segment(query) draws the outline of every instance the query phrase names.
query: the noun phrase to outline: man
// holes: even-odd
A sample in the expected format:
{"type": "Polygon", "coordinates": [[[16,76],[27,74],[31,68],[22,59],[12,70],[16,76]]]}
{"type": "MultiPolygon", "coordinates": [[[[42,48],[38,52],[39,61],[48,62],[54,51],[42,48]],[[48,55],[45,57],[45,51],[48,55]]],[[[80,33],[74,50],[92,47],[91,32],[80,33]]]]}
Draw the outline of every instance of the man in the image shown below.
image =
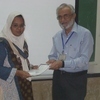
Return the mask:
{"type": "Polygon", "coordinates": [[[59,24],[61,26],[62,30],[57,33],[53,38],[53,46],[49,55],[49,61],[46,62],[49,64],[50,64],[50,69],[54,70],[53,77],[53,89],[52,87],[53,100],[84,100],[84,99],[86,95],[87,77],[88,64],[93,51],[93,38],[90,31],[87,29],[79,25],[75,22],[75,18],[76,16],[74,7],[72,5],[66,4],[64,3],[59,6],[56,11],[59,24]]]}

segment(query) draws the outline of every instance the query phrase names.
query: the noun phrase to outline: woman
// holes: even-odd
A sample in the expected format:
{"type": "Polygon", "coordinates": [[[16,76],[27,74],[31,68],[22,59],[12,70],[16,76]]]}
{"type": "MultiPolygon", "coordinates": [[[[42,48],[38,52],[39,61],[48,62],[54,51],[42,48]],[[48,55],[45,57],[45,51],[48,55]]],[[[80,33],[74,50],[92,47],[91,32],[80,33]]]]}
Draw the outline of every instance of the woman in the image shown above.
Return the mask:
{"type": "Polygon", "coordinates": [[[29,78],[30,76],[28,72],[29,70],[29,64],[30,66],[28,59],[28,47],[24,37],[24,33],[23,33],[25,29],[25,21],[22,14],[18,12],[12,12],[8,17],[7,22],[3,29],[1,33],[0,40],[0,86],[2,90],[4,96],[4,100],[33,100],[32,89],[32,85],[30,80],[29,82],[29,78]]]}

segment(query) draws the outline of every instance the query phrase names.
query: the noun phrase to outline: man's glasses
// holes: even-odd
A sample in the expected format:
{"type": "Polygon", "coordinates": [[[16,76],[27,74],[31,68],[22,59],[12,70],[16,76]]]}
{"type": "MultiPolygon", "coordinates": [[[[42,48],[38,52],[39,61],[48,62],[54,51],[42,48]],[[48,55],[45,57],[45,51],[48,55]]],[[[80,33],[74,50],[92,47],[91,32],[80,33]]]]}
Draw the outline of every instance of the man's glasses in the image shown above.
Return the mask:
{"type": "Polygon", "coordinates": [[[70,18],[72,15],[73,14],[66,14],[62,16],[58,16],[57,18],[58,20],[62,20],[63,17],[65,20],[70,18]]]}

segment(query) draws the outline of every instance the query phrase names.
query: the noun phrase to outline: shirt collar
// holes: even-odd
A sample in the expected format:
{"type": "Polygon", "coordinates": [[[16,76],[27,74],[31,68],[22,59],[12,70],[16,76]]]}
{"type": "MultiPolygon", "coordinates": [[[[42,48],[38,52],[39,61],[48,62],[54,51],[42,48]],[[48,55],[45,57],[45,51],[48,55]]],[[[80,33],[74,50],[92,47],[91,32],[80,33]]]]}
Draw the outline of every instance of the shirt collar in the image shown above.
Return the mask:
{"type": "Polygon", "coordinates": [[[77,27],[78,27],[77,23],[75,21],[72,29],[71,32],[78,33],[77,27]]]}
{"type": "MultiPolygon", "coordinates": [[[[69,36],[72,32],[77,33],[78,33],[78,28],[77,30],[78,25],[75,21],[74,24],[70,33],[69,32],[69,36]]],[[[65,33],[65,29],[64,31],[63,29],[62,34],[67,37],[65,33]]]]}

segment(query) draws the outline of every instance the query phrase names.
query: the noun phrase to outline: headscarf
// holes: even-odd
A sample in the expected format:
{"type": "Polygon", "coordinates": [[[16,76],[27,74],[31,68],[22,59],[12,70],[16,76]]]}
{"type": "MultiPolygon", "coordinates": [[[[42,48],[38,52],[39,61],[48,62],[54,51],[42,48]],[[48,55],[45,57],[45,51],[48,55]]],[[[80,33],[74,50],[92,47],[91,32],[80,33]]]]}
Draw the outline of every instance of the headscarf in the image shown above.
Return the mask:
{"type": "MultiPolygon", "coordinates": [[[[21,34],[20,36],[15,36],[15,35],[13,35],[13,33],[11,32],[11,29],[10,29],[11,25],[15,17],[19,15],[22,15],[23,19],[24,19],[23,15],[20,12],[13,12],[8,17],[7,19],[6,25],[4,26],[3,30],[1,31],[0,37],[3,37],[10,41],[13,43],[17,46],[23,51],[24,41],[25,39],[24,39],[24,33],[21,34]]],[[[19,56],[18,54],[15,53],[17,56],[21,58],[21,62],[22,62],[22,68],[23,68],[23,70],[28,71],[29,69],[28,68],[27,60],[22,57],[22,56],[19,56]]],[[[24,21],[26,21],[24,20],[24,21]]],[[[25,23],[25,22],[24,22],[25,23]]]]}
{"type": "MultiPolygon", "coordinates": [[[[20,15],[24,16],[19,12],[13,12],[8,16],[7,21],[2,31],[1,32],[0,36],[1,36],[9,40],[16,45],[23,51],[24,39],[24,34],[22,34],[19,36],[12,35],[14,34],[12,33],[10,28],[13,21],[16,16],[20,15]]],[[[24,19],[24,17],[22,18],[24,19]]],[[[24,21],[25,21],[26,20],[24,20],[24,21]]]]}

